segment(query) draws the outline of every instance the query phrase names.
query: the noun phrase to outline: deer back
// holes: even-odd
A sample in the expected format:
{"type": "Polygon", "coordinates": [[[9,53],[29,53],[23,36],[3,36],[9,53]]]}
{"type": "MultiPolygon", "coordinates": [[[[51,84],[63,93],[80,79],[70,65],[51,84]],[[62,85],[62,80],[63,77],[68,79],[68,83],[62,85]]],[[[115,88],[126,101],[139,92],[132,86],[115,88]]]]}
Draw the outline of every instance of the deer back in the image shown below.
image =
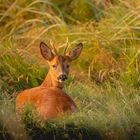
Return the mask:
{"type": "Polygon", "coordinates": [[[73,112],[76,110],[76,106],[73,100],[64,92],[61,89],[54,87],[47,88],[43,87],[38,87],[34,88],[27,90],[24,91],[19,94],[16,99],[16,108],[19,112],[23,110],[26,105],[31,105],[38,113],[41,118],[46,119],[50,118],[54,118],[61,115],[73,112]]]}

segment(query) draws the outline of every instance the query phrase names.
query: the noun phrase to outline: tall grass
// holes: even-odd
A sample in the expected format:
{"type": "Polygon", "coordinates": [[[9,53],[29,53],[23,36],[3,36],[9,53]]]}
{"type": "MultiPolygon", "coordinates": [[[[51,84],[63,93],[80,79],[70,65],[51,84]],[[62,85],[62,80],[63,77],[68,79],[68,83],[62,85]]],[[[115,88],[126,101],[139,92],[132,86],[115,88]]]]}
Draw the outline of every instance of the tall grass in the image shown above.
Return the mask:
{"type": "MultiPolygon", "coordinates": [[[[140,19],[140,0],[134,0],[129,1],[125,0],[118,0],[108,4],[106,1],[92,0],[63,1],[53,0],[25,0],[21,1],[17,0],[1,0],[0,5],[0,99],[3,103],[8,101],[13,105],[12,110],[8,109],[11,114],[11,112],[15,113],[14,106],[15,99],[18,92],[26,88],[30,88],[39,85],[45,77],[48,70],[46,65],[46,61],[42,59],[39,50],[39,44],[42,40],[48,43],[50,39],[54,40],[58,50],[61,52],[65,44],[66,37],[69,38],[70,47],[69,49],[79,42],[84,42],[84,48],[82,54],[79,59],[72,64],[70,79],[66,85],[65,90],[68,93],[73,97],[79,108],[78,112],[64,118],[42,124],[40,121],[32,119],[28,112],[23,115],[23,119],[25,126],[21,123],[19,123],[19,128],[22,124],[21,132],[26,133],[23,128],[24,126],[28,133],[34,139],[42,138],[47,136],[51,139],[117,139],[133,139],[138,140],[140,137],[140,122],[139,118],[140,114],[140,97],[139,93],[140,81],[140,35],[139,31],[140,19]]],[[[5,137],[18,139],[20,137],[14,135],[17,130],[13,133],[9,121],[12,124],[17,123],[17,120],[10,119],[16,117],[12,114],[7,124],[5,119],[8,115],[5,111],[5,106],[1,106],[0,114],[4,117],[0,118],[1,129],[0,136],[5,137]]]]}
{"type": "MultiPolygon", "coordinates": [[[[131,87],[128,87],[118,82],[116,83],[116,87],[113,87],[108,84],[104,86],[104,88],[96,86],[91,83],[79,82],[75,82],[66,87],[65,90],[76,102],[78,107],[78,111],[70,116],[66,116],[63,118],[51,121],[44,122],[40,121],[37,117],[33,116],[35,114],[29,114],[31,113],[27,108],[22,116],[23,122],[24,120],[25,127],[28,133],[26,133],[34,138],[32,139],[42,139],[46,138],[55,139],[73,139],[71,138],[80,139],[117,139],[121,140],[126,139],[133,139],[138,140],[140,136],[140,129],[139,124],[140,126],[139,109],[139,99],[140,101],[139,91],[131,87]]],[[[5,117],[3,122],[7,122],[5,126],[6,132],[5,134],[13,134],[16,130],[11,128],[11,123],[16,122],[11,121],[11,117],[5,117]],[[9,127],[10,124],[10,129],[9,127]]],[[[1,110],[6,115],[9,111],[4,111],[5,109],[3,106],[1,110]]],[[[19,131],[23,131],[22,127],[19,131]]],[[[14,118],[16,118],[13,114],[14,118]]],[[[23,127],[19,122],[20,125],[23,127]]]]}

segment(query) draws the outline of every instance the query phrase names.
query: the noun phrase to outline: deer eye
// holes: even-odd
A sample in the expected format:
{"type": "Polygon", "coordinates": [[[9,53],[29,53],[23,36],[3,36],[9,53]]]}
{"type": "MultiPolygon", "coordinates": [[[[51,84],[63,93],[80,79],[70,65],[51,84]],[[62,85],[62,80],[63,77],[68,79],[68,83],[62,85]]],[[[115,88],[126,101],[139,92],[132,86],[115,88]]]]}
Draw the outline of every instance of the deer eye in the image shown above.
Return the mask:
{"type": "Polygon", "coordinates": [[[70,66],[71,65],[66,65],[66,68],[69,68],[70,66]]]}
{"type": "Polygon", "coordinates": [[[55,63],[54,65],[52,65],[53,68],[57,68],[56,67],[55,63]]]}

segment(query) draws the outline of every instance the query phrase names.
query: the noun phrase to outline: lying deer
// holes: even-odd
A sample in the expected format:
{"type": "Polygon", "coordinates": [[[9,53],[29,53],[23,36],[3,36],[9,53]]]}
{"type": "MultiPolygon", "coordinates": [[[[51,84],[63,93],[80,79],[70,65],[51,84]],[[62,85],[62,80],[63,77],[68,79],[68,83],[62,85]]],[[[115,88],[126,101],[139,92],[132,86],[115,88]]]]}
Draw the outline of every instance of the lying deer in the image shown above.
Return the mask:
{"type": "Polygon", "coordinates": [[[42,55],[47,61],[49,65],[50,68],[48,73],[44,81],[40,86],[22,91],[17,97],[16,100],[16,110],[18,114],[22,112],[26,105],[30,105],[33,106],[37,114],[38,114],[40,118],[44,119],[48,119],[55,118],[64,114],[70,113],[75,111],[77,107],[73,100],[62,90],[65,81],[67,80],[71,61],[77,59],[81,52],[83,47],[83,43],[80,43],[73,49],[67,54],[66,55],[66,51],[68,47],[68,41],[67,43],[63,53],[63,57],[62,55],[58,55],[57,51],[53,43],[49,42],[53,49],[50,49],[45,43],[41,42],[40,46],[40,50],[42,55]]]}

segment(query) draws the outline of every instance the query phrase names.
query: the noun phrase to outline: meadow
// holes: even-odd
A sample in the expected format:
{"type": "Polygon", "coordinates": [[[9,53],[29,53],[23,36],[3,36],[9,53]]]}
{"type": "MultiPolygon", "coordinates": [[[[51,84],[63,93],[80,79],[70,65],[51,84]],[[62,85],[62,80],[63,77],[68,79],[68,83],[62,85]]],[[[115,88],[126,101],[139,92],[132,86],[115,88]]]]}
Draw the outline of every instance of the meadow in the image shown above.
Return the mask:
{"type": "Polygon", "coordinates": [[[20,140],[32,139],[42,140],[46,139],[51,140],[122,140],[140,140],[140,13],[140,0],[76,0],[78,1],[70,0],[21,0],[0,0],[0,140],[20,140]],[[83,52],[79,58],[72,63],[69,78],[65,85],[64,90],[76,103],[78,107],[78,111],[69,116],[43,122],[33,115],[31,109],[27,108],[22,115],[22,120],[18,120],[16,116],[15,105],[15,101],[16,97],[22,90],[40,85],[47,74],[48,70],[48,66],[46,62],[42,57],[40,53],[39,46],[40,42],[43,41],[48,44],[50,39],[54,41],[60,54],[63,50],[67,36],[69,39],[70,49],[80,42],[84,44],[83,52]]]}

